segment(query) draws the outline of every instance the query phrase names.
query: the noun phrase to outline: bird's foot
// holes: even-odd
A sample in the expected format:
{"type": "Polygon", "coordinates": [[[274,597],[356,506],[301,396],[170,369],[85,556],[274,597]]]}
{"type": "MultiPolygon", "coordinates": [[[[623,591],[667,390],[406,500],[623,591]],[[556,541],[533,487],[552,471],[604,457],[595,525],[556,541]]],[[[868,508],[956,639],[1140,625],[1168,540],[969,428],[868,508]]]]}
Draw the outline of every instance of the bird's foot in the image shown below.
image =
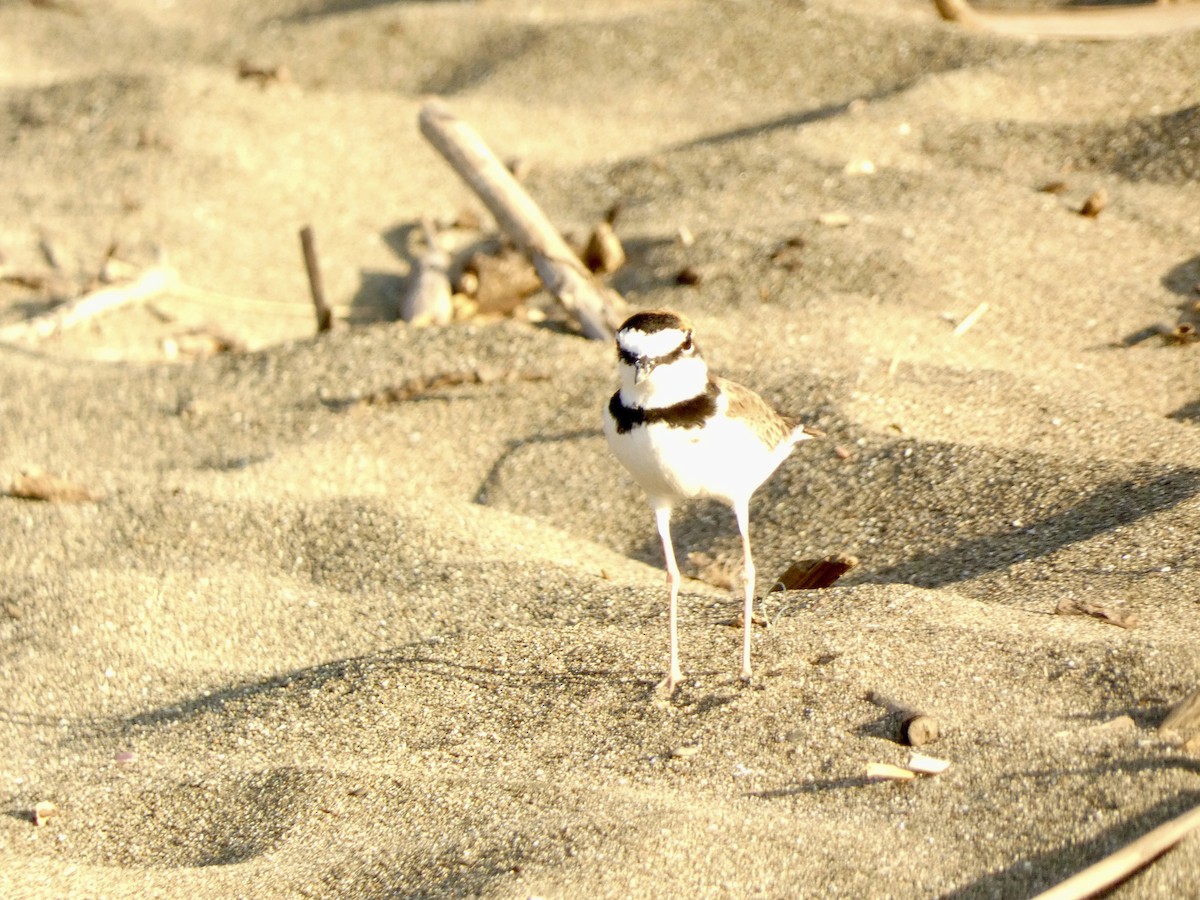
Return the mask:
{"type": "Polygon", "coordinates": [[[670,698],[674,693],[678,685],[682,682],[683,678],[681,672],[677,669],[672,671],[661,681],[655,687],[655,694],[665,698],[670,698]]]}
{"type": "MultiPolygon", "coordinates": [[[[751,624],[755,626],[766,628],[770,628],[772,624],[768,618],[762,614],[753,614],[751,618],[751,624]]],[[[731,627],[744,628],[744,613],[738,613],[733,619],[727,620],[719,624],[726,624],[731,627]]]]}

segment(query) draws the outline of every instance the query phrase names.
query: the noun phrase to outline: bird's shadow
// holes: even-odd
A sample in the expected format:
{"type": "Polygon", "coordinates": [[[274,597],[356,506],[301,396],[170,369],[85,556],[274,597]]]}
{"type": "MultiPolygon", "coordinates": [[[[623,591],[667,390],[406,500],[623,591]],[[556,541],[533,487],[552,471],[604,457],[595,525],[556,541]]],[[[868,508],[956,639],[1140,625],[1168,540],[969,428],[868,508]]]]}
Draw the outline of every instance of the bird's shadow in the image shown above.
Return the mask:
{"type": "Polygon", "coordinates": [[[1195,400],[1184,404],[1170,413],[1167,417],[1181,421],[1200,422],[1200,400],[1195,400]]]}
{"type": "Polygon", "coordinates": [[[284,21],[304,23],[315,19],[353,14],[388,6],[412,6],[423,5],[430,2],[449,2],[449,0],[324,0],[324,2],[314,4],[285,16],[284,21]]]}
{"type": "Polygon", "coordinates": [[[422,653],[424,646],[415,644],[376,654],[338,659],[257,680],[235,683],[182,700],[133,715],[124,720],[125,725],[138,727],[161,726],[189,720],[205,713],[221,711],[231,703],[273,699],[289,692],[301,696],[339,682],[350,688],[365,682],[367,675],[390,671],[418,671],[424,676],[493,690],[504,684],[519,685],[532,689],[559,690],[564,682],[629,681],[640,685],[653,680],[653,673],[620,672],[607,669],[569,668],[567,672],[529,671],[516,672],[498,667],[478,665],[422,653]]]}
{"type": "Polygon", "coordinates": [[[556,444],[596,438],[602,435],[601,429],[592,428],[545,434],[536,434],[508,441],[506,447],[497,457],[480,483],[473,497],[473,503],[484,505],[489,503],[491,493],[502,477],[503,471],[510,461],[526,447],[538,444],[556,444]]]}
{"type": "MultiPolygon", "coordinates": [[[[365,324],[378,321],[394,321],[399,317],[401,301],[411,276],[388,270],[364,269],[360,271],[360,285],[350,302],[350,321],[357,324],[365,324]]],[[[397,259],[411,274],[420,254],[413,247],[421,245],[415,238],[422,233],[421,221],[411,220],[395,224],[382,233],[382,239],[397,259]]],[[[477,252],[495,253],[502,242],[496,236],[481,234],[477,239],[455,248],[450,261],[449,274],[452,284],[457,282],[467,261],[477,252]]]]}
{"type": "Polygon", "coordinates": [[[948,443],[902,440],[879,443],[844,461],[831,454],[811,454],[798,466],[789,460],[782,471],[762,488],[751,511],[757,549],[760,535],[775,543],[794,520],[777,512],[799,501],[819,504],[806,519],[807,541],[814,543],[836,537],[842,545],[805,547],[806,555],[819,556],[835,550],[855,554],[861,563],[838,583],[901,583],[936,588],[972,580],[1035,560],[1179,506],[1200,493],[1200,468],[1139,465],[1097,475],[1092,486],[1067,503],[1034,518],[1029,507],[1042,495],[1061,494],[1062,466],[1021,451],[964,449],[948,443]],[[865,534],[856,521],[885,518],[888,507],[904,502],[903,530],[889,527],[879,532],[879,541],[863,548],[865,534]],[[902,461],[909,457],[939,459],[954,472],[954,487],[943,488],[929,467],[908,468],[902,461]],[[998,474],[1018,485],[1012,492],[996,490],[993,484],[998,474]],[[976,501],[985,492],[988,502],[976,501]]]}
{"type": "MultiPolygon", "coordinates": [[[[399,316],[401,298],[408,282],[407,276],[388,270],[362,269],[360,273],[359,287],[350,302],[350,320],[357,325],[380,321],[395,321],[399,316]]],[[[411,250],[412,236],[420,231],[420,223],[416,220],[399,223],[386,230],[382,236],[384,242],[396,257],[411,271],[417,257],[411,250]]]]}
{"type": "Polygon", "coordinates": [[[1172,292],[1189,300],[1189,305],[1199,299],[1197,293],[1197,287],[1200,283],[1200,255],[1196,255],[1171,268],[1161,279],[1163,286],[1172,292]]]}
{"type": "MultiPolygon", "coordinates": [[[[1150,479],[1132,478],[1111,480],[1100,484],[1068,508],[1025,523],[1021,529],[1004,528],[960,539],[941,550],[916,553],[897,563],[872,571],[869,565],[856,575],[860,581],[899,582],[934,588],[969,580],[1005,569],[1016,563],[1048,556],[1064,548],[1171,508],[1195,496],[1200,489],[1200,469],[1176,469],[1150,479]]],[[[1017,508],[999,516],[1000,521],[1022,517],[1024,510],[1017,508]]]]}

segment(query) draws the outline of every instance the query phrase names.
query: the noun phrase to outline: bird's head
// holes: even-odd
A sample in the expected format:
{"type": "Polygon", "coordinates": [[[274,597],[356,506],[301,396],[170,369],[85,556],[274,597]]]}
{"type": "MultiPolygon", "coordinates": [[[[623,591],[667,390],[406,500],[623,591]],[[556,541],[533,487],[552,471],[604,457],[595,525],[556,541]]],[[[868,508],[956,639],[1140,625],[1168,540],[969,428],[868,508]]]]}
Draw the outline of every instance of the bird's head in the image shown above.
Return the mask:
{"type": "Polygon", "coordinates": [[[691,398],[705,391],[708,379],[707,367],[694,340],[692,325],[686,317],[671,311],[659,309],[636,313],[625,321],[617,332],[616,339],[623,399],[629,404],[645,408],[668,406],[691,398]]]}

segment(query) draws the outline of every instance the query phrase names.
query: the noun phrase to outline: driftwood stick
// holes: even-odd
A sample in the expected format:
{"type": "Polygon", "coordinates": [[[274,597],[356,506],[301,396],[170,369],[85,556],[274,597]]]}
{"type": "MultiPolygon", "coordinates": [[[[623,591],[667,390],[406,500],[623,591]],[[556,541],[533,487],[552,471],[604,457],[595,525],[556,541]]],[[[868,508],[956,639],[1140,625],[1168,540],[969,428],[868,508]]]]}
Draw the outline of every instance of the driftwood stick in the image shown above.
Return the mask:
{"type": "Polygon", "coordinates": [[[471,126],[459,119],[440,101],[430,100],[424,104],[418,116],[421,132],[481,199],[507,236],[530,256],[545,286],[580,324],[585,335],[593,339],[607,340],[612,338],[621,320],[625,304],[620,296],[597,281],[581,262],[540,208],[471,126]]]}
{"type": "Polygon", "coordinates": [[[165,264],[160,264],[144,270],[136,279],[125,284],[110,286],[86,293],[38,316],[0,328],[0,342],[12,342],[24,339],[43,339],[100,314],[128,304],[145,300],[170,290],[178,281],[176,270],[165,264]]]}
{"type": "Polygon", "coordinates": [[[1118,883],[1140,869],[1171,848],[1194,830],[1200,827],[1200,805],[1186,813],[1159,826],[1128,845],[1037,896],[1033,900],[1082,900],[1118,883]]]}
{"type": "Polygon", "coordinates": [[[914,747],[921,746],[937,741],[940,736],[940,727],[938,721],[932,716],[917,708],[876,691],[869,691],[865,697],[868,701],[886,710],[895,721],[897,736],[901,743],[914,747]]]}
{"type": "Polygon", "coordinates": [[[1090,41],[1117,40],[1167,34],[1200,28],[1200,6],[1193,4],[1145,4],[1081,9],[1073,8],[1025,12],[979,12],[963,0],[933,0],[942,18],[970,29],[1023,38],[1090,41]]]}
{"type": "Polygon", "coordinates": [[[439,244],[436,232],[431,222],[427,218],[421,222],[427,246],[425,252],[414,262],[401,303],[400,315],[404,321],[416,325],[445,325],[451,320],[453,312],[449,276],[450,256],[439,244]]]}
{"type": "Polygon", "coordinates": [[[312,299],[316,315],[318,334],[330,331],[334,325],[332,311],[327,302],[318,257],[316,252],[314,234],[311,226],[307,225],[300,230],[301,245],[312,299]]]}

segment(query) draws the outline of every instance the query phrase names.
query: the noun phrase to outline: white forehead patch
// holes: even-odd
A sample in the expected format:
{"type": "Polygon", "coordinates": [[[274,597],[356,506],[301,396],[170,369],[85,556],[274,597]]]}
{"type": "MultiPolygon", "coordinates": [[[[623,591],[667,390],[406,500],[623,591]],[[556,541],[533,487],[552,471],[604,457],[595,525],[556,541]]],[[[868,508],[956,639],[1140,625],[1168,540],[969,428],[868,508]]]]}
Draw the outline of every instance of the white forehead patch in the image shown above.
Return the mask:
{"type": "Polygon", "coordinates": [[[617,340],[622,348],[632,354],[639,357],[656,358],[664,356],[672,352],[682,344],[686,337],[686,332],[679,329],[666,329],[647,334],[639,330],[631,329],[619,333],[617,340]]]}

